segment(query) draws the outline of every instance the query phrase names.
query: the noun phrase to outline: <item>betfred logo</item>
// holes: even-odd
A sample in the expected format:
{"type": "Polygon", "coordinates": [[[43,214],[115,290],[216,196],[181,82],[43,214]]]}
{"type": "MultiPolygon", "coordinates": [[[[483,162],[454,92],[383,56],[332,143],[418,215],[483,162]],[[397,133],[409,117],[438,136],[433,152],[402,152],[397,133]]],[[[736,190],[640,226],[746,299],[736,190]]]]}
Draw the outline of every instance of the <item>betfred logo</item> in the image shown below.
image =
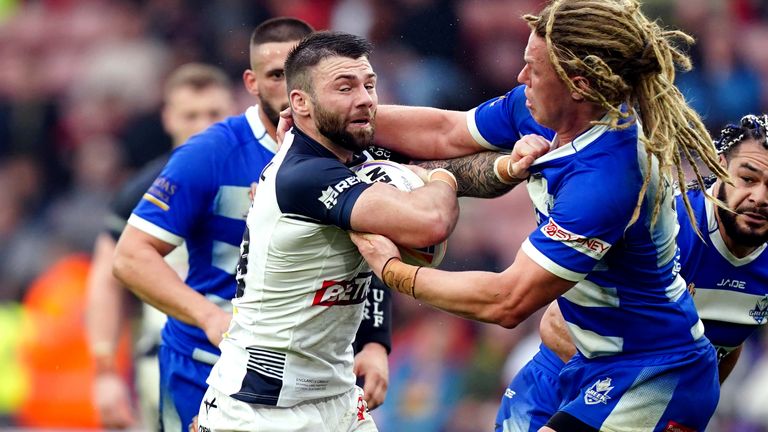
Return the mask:
{"type": "Polygon", "coordinates": [[[361,274],[350,281],[324,281],[318,291],[316,291],[312,304],[315,306],[329,306],[359,304],[365,301],[371,281],[371,272],[361,274]]]}
{"type": "Polygon", "coordinates": [[[597,260],[601,259],[607,252],[610,248],[611,244],[597,238],[588,238],[571,232],[558,225],[554,220],[550,218],[547,224],[540,229],[545,236],[555,241],[558,241],[576,250],[597,260]]]}
{"type": "Polygon", "coordinates": [[[340,194],[354,185],[363,182],[357,176],[351,176],[329,187],[322,191],[321,196],[317,199],[323,203],[328,210],[332,209],[338,202],[337,198],[340,194]]]}
{"type": "Polygon", "coordinates": [[[696,432],[696,430],[685,426],[673,421],[669,421],[663,432],[696,432]]]}

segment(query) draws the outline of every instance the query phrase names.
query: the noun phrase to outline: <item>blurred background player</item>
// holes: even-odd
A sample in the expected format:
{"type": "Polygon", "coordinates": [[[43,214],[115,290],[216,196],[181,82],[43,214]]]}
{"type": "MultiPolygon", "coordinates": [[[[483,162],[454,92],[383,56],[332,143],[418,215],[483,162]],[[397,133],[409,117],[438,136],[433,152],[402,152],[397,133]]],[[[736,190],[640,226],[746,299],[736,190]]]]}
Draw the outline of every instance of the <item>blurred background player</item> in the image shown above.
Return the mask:
{"type": "MultiPolygon", "coordinates": [[[[768,235],[768,143],[766,139],[768,115],[747,115],[736,125],[725,126],[715,144],[722,164],[730,173],[734,186],[711,177],[709,192],[726,204],[731,211],[713,205],[698,187],[693,187],[687,192],[696,216],[698,232],[705,236],[702,240],[688,218],[681,197],[677,197],[677,209],[680,228],[677,239],[681,252],[680,273],[694,294],[694,301],[705,328],[705,334],[717,349],[720,383],[724,382],[737,363],[744,343],[758,328],[768,322],[768,256],[765,252],[768,235]]],[[[500,406],[496,424],[496,431],[538,431],[557,410],[561,401],[557,376],[576,351],[557,304],[553,302],[541,322],[541,349],[510,383],[500,406]]]]}
{"type": "MultiPolygon", "coordinates": [[[[130,309],[135,306],[130,300],[129,293],[112,275],[112,261],[116,243],[133,209],[166,164],[169,155],[164,155],[150,162],[119,191],[112,204],[105,231],[96,238],[88,282],[87,325],[90,348],[96,368],[93,396],[94,404],[98,410],[104,428],[125,428],[138,426],[132,395],[132,387],[125,377],[117,374],[115,356],[121,331],[131,315],[130,309]]],[[[191,63],[179,67],[169,76],[165,84],[162,120],[165,131],[170,135],[174,149],[183,144],[193,135],[236,112],[231,83],[224,71],[206,64],[191,63]]],[[[142,308],[141,330],[135,348],[135,382],[142,422],[146,428],[154,429],[157,425],[159,383],[157,359],[157,351],[160,340],[160,331],[165,321],[165,316],[145,303],[142,308]]],[[[183,279],[187,272],[187,251],[182,244],[165,258],[183,279]]]]}
{"type": "MultiPolygon", "coordinates": [[[[231,300],[235,294],[235,272],[245,225],[245,218],[262,168],[270,161],[276,150],[274,137],[276,113],[287,105],[283,65],[289,50],[314,29],[302,21],[290,18],[276,18],[264,22],[255,29],[250,39],[251,69],[244,72],[243,79],[248,92],[259,98],[259,104],[249,108],[241,115],[230,118],[193,137],[188,144],[175,151],[167,164],[134,211],[117,246],[114,268],[115,274],[142,299],[168,314],[169,318],[163,330],[159,355],[161,382],[161,422],[165,430],[185,430],[198,411],[205,388],[205,380],[219,355],[218,345],[231,320],[231,300]],[[189,252],[189,272],[185,284],[161,258],[185,241],[189,252]]],[[[374,406],[384,401],[388,379],[387,358],[389,347],[388,317],[383,322],[372,319],[360,328],[356,343],[359,349],[355,366],[357,376],[364,376],[374,406]]],[[[368,301],[375,302],[372,289],[368,301]]]]}

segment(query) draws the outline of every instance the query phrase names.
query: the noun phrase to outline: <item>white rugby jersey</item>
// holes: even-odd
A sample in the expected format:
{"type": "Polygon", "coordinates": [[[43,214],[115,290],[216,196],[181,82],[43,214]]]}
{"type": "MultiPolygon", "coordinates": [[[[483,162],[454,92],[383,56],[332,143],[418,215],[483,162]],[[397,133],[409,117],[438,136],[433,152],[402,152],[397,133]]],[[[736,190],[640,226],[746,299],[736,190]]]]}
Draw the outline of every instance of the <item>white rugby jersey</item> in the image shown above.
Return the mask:
{"type": "MultiPolygon", "coordinates": [[[[212,387],[244,402],[285,407],[346,392],[354,385],[352,342],[362,318],[363,306],[371,280],[371,272],[348,235],[352,209],[359,195],[370,185],[363,182],[328,150],[295,127],[273,160],[263,171],[247,220],[237,277],[238,283],[237,293],[232,303],[235,310],[231,326],[220,346],[222,353],[207,382],[212,387]]],[[[364,160],[362,155],[354,164],[364,160]]]]}

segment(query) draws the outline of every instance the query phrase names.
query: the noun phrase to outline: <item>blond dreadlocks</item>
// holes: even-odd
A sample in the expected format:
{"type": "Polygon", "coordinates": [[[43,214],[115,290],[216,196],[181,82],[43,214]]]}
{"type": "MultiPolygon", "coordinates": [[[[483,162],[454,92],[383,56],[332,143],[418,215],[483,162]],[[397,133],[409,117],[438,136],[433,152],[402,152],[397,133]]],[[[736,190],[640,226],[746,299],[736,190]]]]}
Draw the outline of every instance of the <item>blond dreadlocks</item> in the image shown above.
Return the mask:
{"type": "MultiPolygon", "coordinates": [[[[683,96],[674,84],[676,66],[685,71],[692,69],[690,59],[673,44],[676,40],[690,45],[694,39],[682,32],[663,30],[657,23],[650,21],[641,11],[637,0],[554,0],[538,16],[530,15],[523,16],[536,34],[546,40],[550,59],[556,72],[572,91],[581,94],[585,99],[606,109],[609,117],[608,126],[617,129],[630,126],[638,114],[645,133],[640,136],[646,152],[648,169],[631,222],[636,221],[651,178],[651,165],[654,158],[658,159],[660,190],[665,179],[677,178],[688,215],[695,227],[695,218],[685,192],[686,185],[682,164],[683,156],[693,169],[698,183],[702,185],[704,181],[694,159],[698,156],[711,172],[725,181],[730,182],[727,171],[719,165],[712,139],[697,113],[688,106],[683,96]],[[581,76],[588,80],[590,86],[584,88],[575,85],[570,77],[581,76]]],[[[652,211],[652,225],[656,220],[660,210],[662,194],[657,194],[652,211]]]]}

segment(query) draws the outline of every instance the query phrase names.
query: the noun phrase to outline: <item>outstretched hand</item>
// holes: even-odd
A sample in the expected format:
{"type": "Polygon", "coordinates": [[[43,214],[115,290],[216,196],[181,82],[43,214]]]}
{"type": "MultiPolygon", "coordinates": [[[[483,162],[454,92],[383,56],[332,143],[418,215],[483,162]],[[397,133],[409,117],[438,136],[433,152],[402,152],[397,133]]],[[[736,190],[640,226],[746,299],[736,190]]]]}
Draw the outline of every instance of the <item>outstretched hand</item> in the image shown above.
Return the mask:
{"type": "Polygon", "coordinates": [[[399,251],[396,245],[386,237],[376,234],[354,232],[350,232],[350,237],[362,255],[376,275],[380,278],[384,266],[389,258],[394,257],[400,257],[399,251]]]}

